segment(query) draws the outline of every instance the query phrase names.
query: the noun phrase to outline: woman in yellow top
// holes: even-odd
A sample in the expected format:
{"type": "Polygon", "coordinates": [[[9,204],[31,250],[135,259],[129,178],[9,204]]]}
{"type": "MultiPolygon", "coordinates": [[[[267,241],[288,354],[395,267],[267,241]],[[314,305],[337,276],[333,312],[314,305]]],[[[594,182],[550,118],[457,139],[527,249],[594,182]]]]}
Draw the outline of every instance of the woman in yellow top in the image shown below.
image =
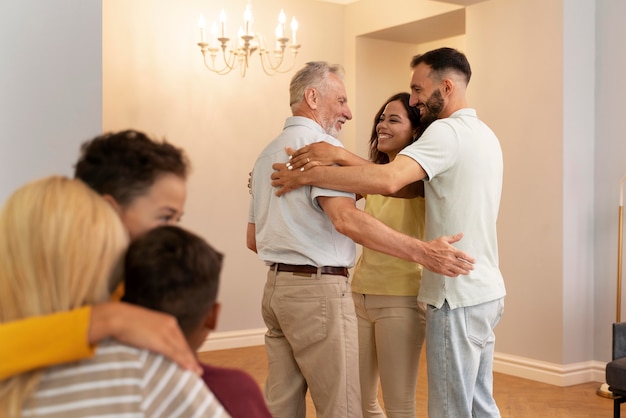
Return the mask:
{"type": "MultiPolygon", "coordinates": [[[[94,345],[105,338],[112,337],[124,343],[158,352],[170,358],[185,368],[200,372],[197,362],[176,322],[171,316],[114,300],[74,310],[0,324],[0,380],[24,372],[46,366],[82,359],[94,355],[94,345]]],[[[164,141],[158,142],[137,131],[124,131],[100,136],[82,145],[80,157],[75,167],[75,177],[85,182],[111,204],[118,214],[132,239],[159,225],[177,223],[182,215],[186,196],[186,178],[188,170],[188,162],[183,151],[164,141]]]]}
{"type": "MultiPolygon", "coordinates": [[[[379,417],[384,418],[385,414],[378,401],[378,386],[380,381],[387,418],[416,417],[415,397],[419,360],[425,334],[425,305],[417,302],[422,269],[420,265],[380,253],[364,247],[355,267],[352,282],[352,288],[358,321],[359,337],[360,378],[363,416],[367,418],[379,417]]],[[[361,158],[344,149],[325,143],[312,144],[300,150],[292,156],[290,163],[293,169],[306,169],[316,165],[358,165],[374,163],[383,164],[391,162],[402,149],[417,139],[426,127],[420,125],[419,111],[409,105],[409,93],[399,93],[389,98],[376,114],[370,140],[369,161],[361,158]]],[[[422,181],[403,193],[404,198],[370,195],[366,196],[365,211],[391,227],[408,235],[424,240],[425,211],[422,181]]]]}

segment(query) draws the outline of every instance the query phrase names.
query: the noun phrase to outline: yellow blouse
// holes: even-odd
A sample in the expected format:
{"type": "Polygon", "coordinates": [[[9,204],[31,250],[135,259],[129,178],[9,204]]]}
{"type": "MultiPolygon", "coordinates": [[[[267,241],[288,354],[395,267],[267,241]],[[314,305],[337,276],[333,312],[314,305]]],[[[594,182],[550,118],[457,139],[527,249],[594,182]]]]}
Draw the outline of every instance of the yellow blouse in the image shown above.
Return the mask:
{"type": "MultiPolygon", "coordinates": [[[[418,296],[421,279],[422,266],[417,264],[374,251],[364,247],[354,269],[352,283],[352,291],[356,293],[395,296],[418,296]]],[[[424,198],[403,199],[378,195],[367,195],[364,211],[373,216],[392,228],[419,239],[424,239],[425,227],[425,203],[424,198]]]]}

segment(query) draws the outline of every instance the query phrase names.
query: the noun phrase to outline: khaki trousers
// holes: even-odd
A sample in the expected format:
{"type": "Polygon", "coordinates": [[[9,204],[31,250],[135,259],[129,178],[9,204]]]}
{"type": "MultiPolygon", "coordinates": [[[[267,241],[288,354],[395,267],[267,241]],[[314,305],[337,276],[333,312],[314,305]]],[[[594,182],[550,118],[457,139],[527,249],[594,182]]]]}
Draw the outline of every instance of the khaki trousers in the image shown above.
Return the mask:
{"type": "Polygon", "coordinates": [[[362,398],[363,418],[416,418],[416,389],[420,356],[425,337],[425,318],[426,304],[417,301],[417,296],[398,296],[374,295],[354,293],[353,295],[358,321],[360,364],[360,375],[362,398]],[[378,401],[379,381],[382,391],[385,411],[384,413],[378,401]]]}
{"type": "Polygon", "coordinates": [[[357,322],[348,279],[342,276],[277,272],[272,267],[268,273],[262,304],[262,315],[268,329],[265,336],[265,345],[268,358],[268,375],[265,387],[266,402],[274,418],[304,418],[306,414],[305,394],[309,390],[319,418],[358,418],[362,417],[361,408],[359,379],[357,322]]]}

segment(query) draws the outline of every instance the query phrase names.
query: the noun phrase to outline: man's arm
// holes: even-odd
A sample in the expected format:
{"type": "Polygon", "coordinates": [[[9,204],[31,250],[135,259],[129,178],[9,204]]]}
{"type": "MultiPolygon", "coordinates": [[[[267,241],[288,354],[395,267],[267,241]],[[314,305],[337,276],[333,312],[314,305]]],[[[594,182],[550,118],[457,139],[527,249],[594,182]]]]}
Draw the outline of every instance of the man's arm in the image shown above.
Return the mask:
{"type": "Polygon", "coordinates": [[[419,197],[424,197],[425,195],[424,185],[424,181],[421,180],[416,182],[409,184],[405,186],[393,194],[392,197],[403,198],[409,199],[419,197]]]}
{"type": "Polygon", "coordinates": [[[247,226],[246,240],[247,246],[250,250],[256,253],[257,253],[256,241],[255,234],[255,224],[253,223],[248,223],[247,226]]]}
{"type": "Polygon", "coordinates": [[[357,208],[353,199],[346,197],[318,197],[318,202],[332,222],[337,231],[347,236],[357,243],[374,250],[423,265],[427,269],[437,273],[452,277],[468,274],[473,268],[474,259],[469,255],[451,245],[462,238],[462,234],[438,238],[432,241],[425,242],[401,233],[389,227],[375,218],[357,208]]]}
{"type": "Polygon", "coordinates": [[[400,154],[390,164],[372,164],[346,167],[326,166],[318,166],[302,171],[288,169],[285,164],[274,164],[273,167],[276,171],[272,174],[272,186],[279,188],[275,191],[278,196],[305,185],[312,185],[324,188],[362,194],[372,194],[393,195],[405,186],[426,178],[426,173],[416,161],[400,154]]]}
{"type": "MultiPolygon", "coordinates": [[[[325,142],[319,142],[307,145],[295,151],[289,147],[285,150],[290,156],[290,160],[286,163],[287,169],[291,171],[296,170],[304,171],[312,168],[316,166],[330,166],[334,165],[347,166],[356,166],[374,164],[372,161],[364,159],[344,148],[335,146],[325,142]]],[[[407,198],[424,197],[424,186],[423,181],[417,181],[408,184],[389,196],[401,198],[407,198]]]]}

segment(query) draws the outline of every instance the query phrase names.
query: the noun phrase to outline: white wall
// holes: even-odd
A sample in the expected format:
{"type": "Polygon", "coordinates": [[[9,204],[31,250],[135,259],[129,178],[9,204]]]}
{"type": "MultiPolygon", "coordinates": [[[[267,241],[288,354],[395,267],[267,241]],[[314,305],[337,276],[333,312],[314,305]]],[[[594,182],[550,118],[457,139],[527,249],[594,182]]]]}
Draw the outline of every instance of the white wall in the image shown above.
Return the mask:
{"type": "Polygon", "coordinates": [[[593,298],[594,204],[593,199],[581,199],[581,190],[587,191],[592,197],[594,189],[594,161],[588,157],[594,154],[594,138],[595,82],[595,5],[590,1],[569,1],[563,3],[564,30],[563,41],[563,146],[563,273],[563,363],[567,364],[592,359],[594,351],[593,328],[594,302],[593,298]]]}
{"type": "MultiPolygon", "coordinates": [[[[589,163],[594,165],[594,189],[591,195],[589,190],[581,190],[582,198],[592,198],[594,203],[594,311],[595,347],[594,358],[605,361],[611,360],[611,325],[616,319],[618,216],[620,180],[626,173],[626,140],[624,136],[624,97],[626,97],[626,56],[623,51],[626,38],[626,26],[623,22],[626,12],[626,3],[621,0],[596,0],[596,57],[596,89],[594,113],[588,117],[595,116],[594,159],[588,158],[589,163]]],[[[622,300],[621,322],[626,320],[625,302],[622,300]]]]}
{"type": "Polygon", "coordinates": [[[0,202],[4,201],[13,190],[27,181],[51,174],[73,175],[72,166],[78,156],[79,144],[100,132],[102,113],[101,76],[102,72],[101,25],[101,0],[1,0],[0,5],[0,49],[2,56],[0,67],[0,202]]]}

